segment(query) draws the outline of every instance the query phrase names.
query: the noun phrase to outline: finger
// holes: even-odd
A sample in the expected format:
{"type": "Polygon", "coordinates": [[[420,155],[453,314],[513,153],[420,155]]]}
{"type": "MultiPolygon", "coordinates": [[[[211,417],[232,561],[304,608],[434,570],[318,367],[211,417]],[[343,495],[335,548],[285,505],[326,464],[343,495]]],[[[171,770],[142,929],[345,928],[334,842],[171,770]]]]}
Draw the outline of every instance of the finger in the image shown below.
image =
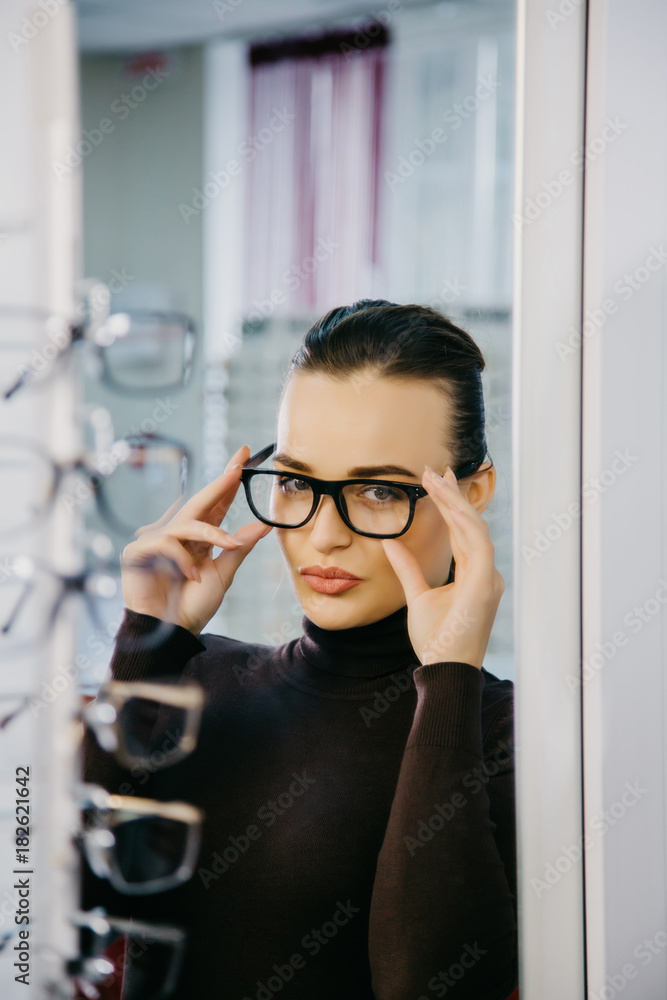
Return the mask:
{"type": "Polygon", "coordinates": [[[488,525],[473,505],[441,477],[427,471],[423,475],[423,484],[436,505],[451,528],[453,554],[458,563],[461,557],[467,557],[472,547],[489,546],[490,538],[488,525]],[[458,546],[458,553],[454,550],[458,546]]]}
{"type": "Polygon", "coordinates": [[[224,472],[192,497],[183,507],[179,516],[204,520],[211,524],[215,520],[219,524],[231,504],[240,483],[240,467],[250,456],[250,448],[245,444],[231,457],[224,472]]]}
{"type": "Polygon", "coordinates": [[[135,538],[138,538],[148,530],[156,530],[168,523],[176,514],[184,503],[183,496],[179,496],[167,510],[162,514],[158,520],[149,524],[139,527],[134,534],[135,538]]]}
{"type": "Polygon", "coordinates": [[[458,566],[462,564],[463,560],[468,558],[468,545],[465,532],[466,522],[463,516],[449,506],[449,496],[445,499],[443,490],[425,471],[422,482],[430,497],[445,521],[449,530],[449,535],[452,554],[458,566]]]}
{"type": "Polygon", "coordinates": [[[167,535],[186,541],[197,541],[204,542],[211,546],[238,548],[242,543],[239,538],[220,527],[204,522],[189,518],[184,520],[178,520],[164,530],[167,535]]]}
{"type": "Polygon", "coordinates": [[[386,555],[402,585],[406,596],[407,603],[409,604],[422,593],[431,589],[425,579],[418,561],[414,555],[405,544],[396,539],[380,539],[386,555]]]}
{"type": "Polygon", "coordinates": [[[213,561],[225,588],[228,588],[231,584],[237,569],[258,541],[273,529],[268,525],[256,520],[243,526],[236,532],[236,536],[243,544],[237,549],[224,550],[213,561]]]}
{"type": "Polygon", "coordinates": [[[136,560],[138,569],[141,569],[141,560],[143,556],[160,555],[167,556],[173,560],[185,576],[190,579],[196,579],[197,573],[194,559],[178,540],[169,536],[155,536],[154,538],[146,539],[140,551],[133,550],[131,557],[125,560],[126,569],[132,568],[132,563],[136,560]]]}
{"type": "Polygon", "coordinates": [[[423,479],[424,486],[450,527],[450,541],[457,568],[464,569],[463,580],[466,584],[466,589],[485,589],[491,585],[495,568],[493,544],[491,540],[488,525],[473,506],[459,494],[452,496],[453,491],[442,478],[425,473],[423,479]]]}

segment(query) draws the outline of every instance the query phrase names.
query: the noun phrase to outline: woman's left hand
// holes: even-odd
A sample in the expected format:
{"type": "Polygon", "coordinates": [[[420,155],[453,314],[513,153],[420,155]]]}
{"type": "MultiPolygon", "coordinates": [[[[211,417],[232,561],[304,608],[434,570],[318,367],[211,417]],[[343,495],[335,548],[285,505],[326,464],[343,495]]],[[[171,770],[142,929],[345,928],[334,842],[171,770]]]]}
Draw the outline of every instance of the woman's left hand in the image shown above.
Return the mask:
{"type": "Polygon", "coordinates": [[[487,523],[460,491],[456,478],[448,465],[444,478],[427,468],[421,481],[447,523],[456,570],[454,582],[434,588],[427,583],[416,557],[399,538],[382,540],[384,550],[404,589],[408,608],[408,628],[411,642],[422,664],[446,661],[456,661],[482,667],[495,617],[506,583],[494,563],[494,546],[491,540],[487,523]]]}

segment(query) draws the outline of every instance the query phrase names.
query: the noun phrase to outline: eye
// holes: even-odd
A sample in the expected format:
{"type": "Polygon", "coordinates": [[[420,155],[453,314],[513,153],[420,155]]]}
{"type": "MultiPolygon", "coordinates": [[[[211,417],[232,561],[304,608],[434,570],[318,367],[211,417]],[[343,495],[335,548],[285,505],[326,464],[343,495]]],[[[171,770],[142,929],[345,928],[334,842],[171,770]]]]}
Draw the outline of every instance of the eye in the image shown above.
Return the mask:
{"type": "Polygon", "coordinates": [[[310,490],[310,485],[303,480],[292,477],[276,477],[278,482],[279,488],[284,492],[291,493],[310,490]]]}
{"type": "Polygon", "coordinates": [[[397,501],[401,501],[405,500],[405,496],[404,492],[387,486],[377,485],[379,486],[365,487],[362,491],[362,496],[366,499],[372,502],[387,504],[397,501]]]}

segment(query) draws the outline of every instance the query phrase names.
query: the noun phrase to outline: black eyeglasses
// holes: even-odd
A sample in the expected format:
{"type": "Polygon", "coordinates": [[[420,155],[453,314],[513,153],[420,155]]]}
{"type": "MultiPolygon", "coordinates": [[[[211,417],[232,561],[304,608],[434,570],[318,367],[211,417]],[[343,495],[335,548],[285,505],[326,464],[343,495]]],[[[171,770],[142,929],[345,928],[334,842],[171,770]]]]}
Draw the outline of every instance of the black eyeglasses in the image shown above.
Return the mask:
{"type": "MultiPolygon", "coordinates": [[[[366,537],[383,538],[399,537],[408,530],[413,520],[417,500],[429,494],[422,485],[367,478],[326,481],[302,474],[297,476],[281,471],[256,469],[276,450],[276,443],[272,443],[251,457],[240,472],[249,506],[257,518],[267,524],[281,528],[297,528],[306,524],[315,514],[322,495],[331,496],[343,521],[351,530],[366,537]]],[[[483,463],[477,460],[453,470],[457,479],[471,474],[483,463]]]]}

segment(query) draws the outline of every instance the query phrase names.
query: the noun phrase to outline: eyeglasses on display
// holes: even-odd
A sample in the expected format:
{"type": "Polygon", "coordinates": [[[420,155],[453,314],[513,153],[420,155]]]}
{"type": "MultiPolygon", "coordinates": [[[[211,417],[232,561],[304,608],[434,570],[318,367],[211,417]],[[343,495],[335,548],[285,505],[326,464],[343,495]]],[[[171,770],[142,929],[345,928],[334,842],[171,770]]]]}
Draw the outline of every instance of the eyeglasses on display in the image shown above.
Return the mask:
{"type": "MultiPolygon", "coordinates": [[[[315,514],[322,496],[331,496],[342,519],[349,528],[360,535],[377,538],[391,538],[400,536],[408,530],[413,520],[417,501],[429,494],[422,485],[372,478],[366,478],[326,481],[300,473],[295,474],[282,471],[256,469],[276,450],[276,443],[267,446],[248,460],[241,471],[241,478],[249,507],[258,519],[272,526],[282,528],[298,528],[306,524],[315,514]]],[[[453,472],[458,479],[473,473],[483,462],[477,461],[459,467],[453,472]]]]}
{"type": "MultiPolygon", "coordinates": [[[[65,598],[74,594],[82,598],[94,633],[110,636],[116,631],[119,612],[122,608],[122,576],[120,567],[114,564],[70,574],[60,573],[32,555],[22,554],[0,555],[0,663],[13,656],[29,652],[47,640],[65,598]]],[[[122,564],[142,572],[162,572],[173,580],[167,614],[173,617],[178,605],[178,594],[185,578],[174,561],[159,554],[140,562],[122,559],[122,564]]],[[[141,648],[154,648],[161,645],[174,632],[175,624],[167,618],[158,620],[153,630],[132,639],[141,648]]]]}
{"type": "Polygon", "coordinates": [[[191,753],[196,746],[204,700],[204,689],[195,680],[176,683],[109,681],[101,685],[95,699],[83,708],[83,719],[91,727],[102,749],[113,753],[121,765],[127,768],[138,767],[154,770],[175,764],[191,753]]]}
{"type": "Polygon", "coordinates": [[[170,996],[176,984],[182,965],[187,937],[186,930],[172,925],[163,925],[108,915],[104,907],[96,907],[89,911],[76,910],[71,916],[71,923],[79,929],[79,956],[67,961],[67,974],[73,978],[95,983],[118,971],[122,976],[123,1000],[164,1000],[170,996]],[[103,953],[120,935],[126,935],[126,959],[124,969],[116,970],[112,962],[103,953]],[[134,960],[127,963],[127,956],[134,960]]]}
{"type": "Polygon", "coordinates": [[[165,802],[132,796],[110,794],[101,786],[81,782],[78,787],[78,797],[82,810],[82,827],[75,839],[82,849],[93,874],[108,881],[122,893],[135,895],[161,892],[186,882],[192,875],[199,851],[204,812],[189,803],[178,801],[165,802]]]}
{"type": "MultiPolygon", "coordinates": [[[[188,449],[178,441],[156,434],[149,433],[127,436],[116,441],[102,459],[93,459],[90,463],[83,458],[66,463],[57,462],[36,442],[16,436],[0,435],[0,477],[8,497],[31,497],[30,502],[4,505],[0,535],[7,536],[35,526],[48,514],[56,499],[66,475],[82,474],[88,479],[90,495],[94,497],[100,514],[114,531],[133,534],[141,525],[158,520],[166,506],[182,497],[187,487],[190,456],[188,449]]],[[[80,501],[73,497],[72,504],[80,501]]]]}
{"type": "Polygon", "coordinates": [[[0,355],[4,374],[0,379],[0,393],[7,400],[28,384],[45,381],[55,372],[59,364],[78,343],[86,344],[92,355],[95,376],[118,394],[134,395],[157,391],[168,391],[185,386],[190,379],[196,342],[195,328],[191,318],[178,312],[137,309],[114,313],[95,320],[89,308],[87,318],[77,321],[42,310],[8,306],[0,308],[0,355]]]}

